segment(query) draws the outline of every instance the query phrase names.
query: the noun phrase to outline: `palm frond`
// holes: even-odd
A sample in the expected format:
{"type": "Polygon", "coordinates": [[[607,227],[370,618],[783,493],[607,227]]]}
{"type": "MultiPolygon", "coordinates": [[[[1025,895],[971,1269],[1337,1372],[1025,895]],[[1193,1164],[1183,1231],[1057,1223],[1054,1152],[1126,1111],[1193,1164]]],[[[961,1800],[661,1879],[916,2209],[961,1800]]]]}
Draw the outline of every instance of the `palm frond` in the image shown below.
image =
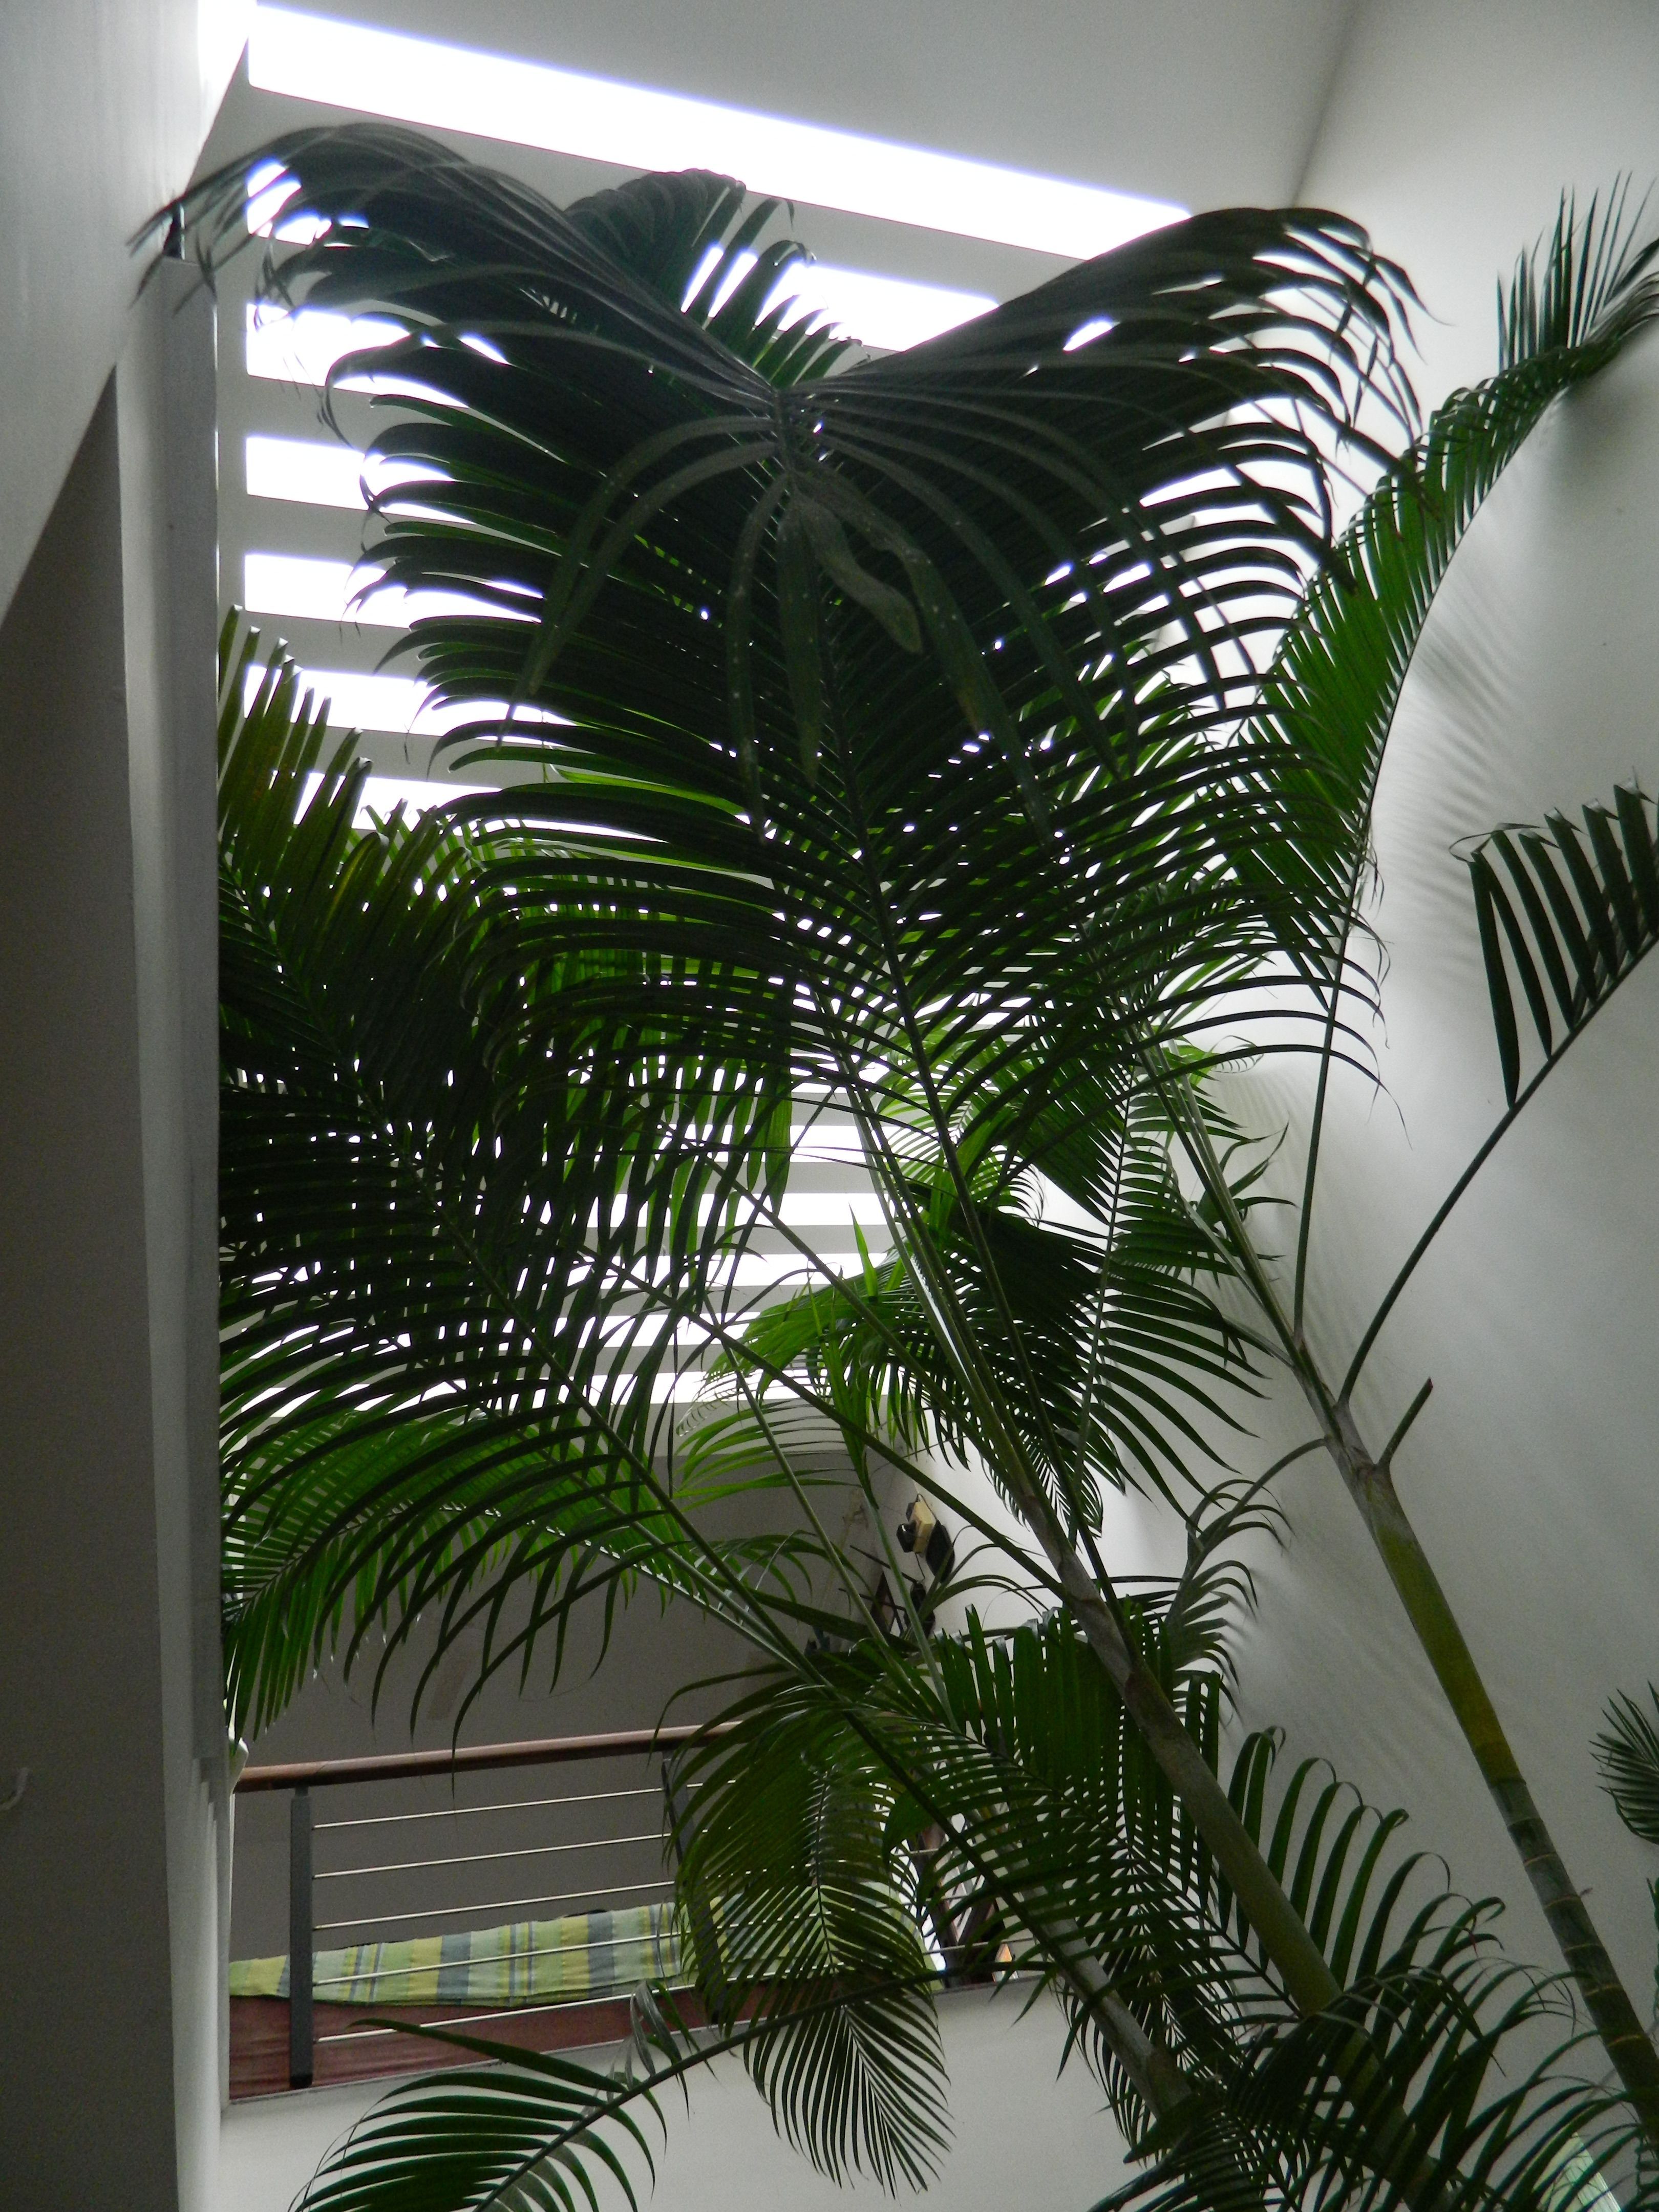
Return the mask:
{"type": "MultiPolygon", "coordinates": [[[[848,1802],[886,1813],[887,1896],[913,1898],[956,1972],[1004,1946],[1059,1990],[1131,2140],[1158,2162],[1152,2179],[1124,2197],[1208,2203],[1207,2191],[1245,2187],[1260,2204],[1299,2202],[1310,2188],[1329,2202],[1542,2204],[1586,2133],[1614,2149],[1610,2101],[1557,2071],[1572,2033],[1570,2005],[1506,1963],[1492,1939],[1493,1909],[1456,1899],[1428,1861],[1395,1846],[1402,1814],[1378,1815],[1315,1760],[1275,1784],[1273,1739],[1250,1737],[1235,1758],[1230,1789],[1343,1984],[1341,2002],[1311,2023],[1291,2004],[1181,1807],[1070,1626],[1057,1621],[1005,1638],[937,1638],[938,1683],[870,1648],[764,1682],[732,1711],[729,1732],[684,1758],[679,1779],[701,1784],[681,1835],[685,1918],[717,1954],[706,1977],[735,2005],[788,1954],[811,1891],[801,1880],[799,1807],[818,1802],[831,1776],[848,1802]],[[1080,1948],[1185,2087],[1181,2124],[1153,2119],[1102,2013],[1069,1976],[1080,1948]],[[1513,2054],[1553,2021],[1554,2055],[1516,2066],[1513,2054]],[[742,1921],[719,1918],[721,1895],[742,1895],[742,1921]]],[[[1213,1766],[1220,1683],[1212,1672],[1175,1673],[1154,1613],[1136,1632],[1213,1766]]],[[[878,1934],[867,1971],[890,1966],[878,1934]]]]}
{"type": "Polygon", "coordinates": [[[534,1621],[556,1631],[577,1595],[614,1594],[637,1573],[743,1618],[751,1575],[788,1606],[800,1541],[787,1530],[706,1542],[696,1537],[656,1474],[656,1377],[672,1368],[675,1326],[703,1303],[703,1276],[732,1247],[731,1200],[778,1171],[777,1109],[758,1081],[672,1087],[692,1149],[678,1159],[622,1147],[577,1060],[556,1112],[511,1060],[484,1049],[471,984],[481,928],[467,890],[477,858],[466,829],[447,816],[355,831],[362,768],[317,769],[323,726],[280,652],[256,677],[258,640],[225,638],[222,771],[223,1390],[230,1668],[240,1716],[259,1724],[278,1711],[324,1638],[390,1619],[395,1635],[434,1602],[452,1633],[481,1617],[495,1631],[506,1585],[529,1588],[534,1621]],[[677,1243],[693,1267],[664,1291],[677,1243]]]}
{"type": "Polygon", "coordinates": [[[1602,370],[1659,313],[1658,243],[1636,244],[1641,213],[1617,192],[1605,210],[1594,199],[1582,218],[1565,198],[1550,240],[1521,259],[1506,305],[1500,295],[1500,368],[1495,375],[1438,407],[1419,442],[1381,477],[1285,635],[1265,689],[1258,725],[1281,741],[1297,796],[1290,814],[1291,843],[1252,862],[1268,865],[1300,902],[1325,882],[1340,926],[1319,974],[1336,982],[1368,853],[1370,805],[1403,683],[1438,587],[1475,515],[1555,399],[1602,370]]]}
{"type": "MultiPolygon", "coordinates": [[[[826,593],[850,623],[857,652],[838,677],[842,712],[899,702],[930,748],[990,739],[998,781],[1041,817],[1072,770],[1050,733],[1056,712],[1079,723],[1068,757],[1126,767],[1160,744],[1160,692],[1178,691],[1188,717],[1214,722],[1252,679],[1248,650],[1330,541],[1322,435],[1354,441],[1361,395],[1380,396],[1403,419],[1410,401],[1391,352],[1402,285],[1350,224],[1309,213],[1209,215],[1087,264],[923,349],[778,387],[720,315],[707,330],[674,297],[694,258],[737,216],[724,179],[657,178],[563,212],[409,134],[368,125],[290,137],[266,149],[296,180],[291,207],[325,226],[313,244],[276,255],[265,283],[280,297],[391,314],[410,336],[373,363],[431,391],[430,404],[401,400],[384,452],[440,470],[418,518],[385,506],[376,556],[393,578],[469,590],[483,616],[533,612],[537,623],[459,617],[416,628],[422,667],[454,699],[514,696],[610,726],[610,744],[664,754],[678,738],[741,808],[764,769],[766,811],[799,805],[798,708],[816,714],[812,641],[826,593]],[[1109,334],[1067,351],[1082,322],[1105,318],[1109,334]]],[[[235,249],[246,164],[198,186],[189,204],[208,260],[235,249]]]]}
{"type": "Polygon", "coordinates": [[[1620,344],[1650,320],[1653,307],[1647,277],[1656,248],[1635,245],[1646,210],[1646,199],[1632,209],[1628,179],[1615,184],[1603,205],[1601,194],[1593,194],[1581,222],[1574,194],[1564,194],[1551,234],[1519,259],[1506,295],[1500,284],[1498,302],[1498,343],[1500,369],[1555,350],[1620,344]]]}
{"type": "MultiPolygon", "coordinates": [[[[1604,1716],[1607,1726],[1595,1741],[1595,1748],[1602,1783],[1626,1826],[1642,1840],[1659,1844],[1659,1727],[1633,1698],[1624,1692],[1610,1701],[1604,1716]]],[[[1656,1710],[1659,1713],[1659,1692],[1650,1687],[1656,1710]]]]}
{"type": "Polygon", "coordinates": [[[1613,806],[1586,805],[1582,835],[1565,816],[1553,812],[1544,830],[1510,825],[1494,830],[1468,855],[1507,1107],[1515,1109],[1522,1091],[1522,1046],[1512,968],[1544,1060],[1525,1085],[1528,1094],[1659,939],[1659,859],[1650,803],[1634,787],[1618,787],[1613,806]]]}
{"type": "MultiPolygon", "coordinates": [[[[1026,1143],[1011,1152],[988,1127],[968,1179],[971,1224],[939,1151],[924,1141],[904,1156],[914,1211],[902,1248],[882,1265],[867,1264],[853,1299],[834,1283],[810,1283],[757,1314],[714,1370],[775,1376],[798,1367],[861,1428],[954,1455],[994,1450],[976,1418],[976,1400],[934,1330],[911,1251],[925,1237],[969,1322],[985,1339],[1000,1400],[1024,1429],[1029,1463],[1044,1469],[1064,1519],[1098,1526],[1100,1486],[1143,1486],[1190,1504],[1194,1470],[1213,1462],[1218,1436],[1239,1429],[1237,1400],[1253,1392],[1254,1356],[1204,1284],[1216,1265],[1213,1244],[1177,1187],[1164,1131],[1145,1100],[1135,1100],[1116,1139],[1097,1122],[1088,1150],[1088,1212],[1076,1227],[1044,1220],[1026,1143]],[[1001,1308],[1017,1316],[1022,1342],[997,1341],[1001,1308]],[[1021,1417],[1034,1383],[1042,1418],[1021,1417]]],[[[717,1419],[694,1415],[688,1450],[730,1452],[743,1411],[717,1419]]],[[[1238,1176],[1238,1202],[1249,1207],[1252,1168],[1238,1176]]]]}
{"type": "Polygon", "coordinates": [[[448,2033],[442,2041],[472,2050],[486,2064],[397,2087],[353,2128],[296,2200],[305,2212],[382,2212],[382,2208],[423,2206],[450,2212],[592,2212],[596,2180],[603,2176],[615,2185],[631,2212],[641,2203],[635,2172],[654,2172],[647,2136],[630,2108],[637,2104],[661,2123],[655,2089],[688,2069],[672,2063],[642,2076],[632,2069],[610,2075],[568,2060],[448,2033]]]}
{"type": "Polygon", "coordinates": [[[892,1785],[870,1787],[870,1763],[829,1713],[788,1730],[793,1755],[748,1761],[742,1794],[677,1791],[680,1911],[697,1965],[699,1986],[721,2023],[749,2021],[743,2059],[786,2136],[837,2183],[862,2170],[891,2188],[899,2179],[925,2186],[945,2145],[944,2062],[933,1995],[937,1976],[885,1829],[892,1785]]]}

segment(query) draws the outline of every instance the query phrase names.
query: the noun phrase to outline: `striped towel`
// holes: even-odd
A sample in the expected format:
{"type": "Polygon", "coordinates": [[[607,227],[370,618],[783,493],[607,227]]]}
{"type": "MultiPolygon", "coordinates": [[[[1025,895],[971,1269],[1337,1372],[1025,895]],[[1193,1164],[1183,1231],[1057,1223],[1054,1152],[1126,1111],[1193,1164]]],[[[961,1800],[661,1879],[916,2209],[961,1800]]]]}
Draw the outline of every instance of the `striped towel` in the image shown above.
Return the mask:
{"type": "MultiPolygon", "coordinates": [[[[318,2001],[359,2005],[515,2004],[601,1996],[629,1991],[643,1980],[672,1980],[678,1972],[679,1956],[672,1905],[657,1904],[399,1942],[368,1943],[313,1954],[313,1995],[318,2001]]],[[[284,1956],[231,1962],[228,1987],[232,1996],[288,1996],[289,1960],[284,1956]]]]}

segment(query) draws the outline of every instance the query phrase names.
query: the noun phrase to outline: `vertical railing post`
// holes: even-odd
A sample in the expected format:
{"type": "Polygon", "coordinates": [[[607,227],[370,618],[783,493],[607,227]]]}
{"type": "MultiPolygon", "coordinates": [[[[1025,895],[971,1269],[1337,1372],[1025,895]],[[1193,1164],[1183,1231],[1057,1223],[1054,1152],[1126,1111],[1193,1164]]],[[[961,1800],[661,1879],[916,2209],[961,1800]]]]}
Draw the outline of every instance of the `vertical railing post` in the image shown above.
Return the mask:
{"type": "MultiPolygon", "coordinates": [[[[708,1895],[700,1889],[687,1899],[692,1942],[696,1954],[696,1986],[704,2001],[718,2011],[724,1999],[725,1984],[718,1935],[708,1895]]],[[[661,1771],[668,1826],[668,1855],[677,1869],[683,1862],[684,1846],[690,1841],[696,1814],[689,1791],[678,1779],[667,1758],[662,1761],[661,1771]]]]}
{"type": "Polygon", "coordinates": [[[290,1807],[289,1899],[289,2084],[294,2089],[310,2087],[313,2078],[313,1814],[308,1787],[301,1784],[293,1791],[290,1807]]]}

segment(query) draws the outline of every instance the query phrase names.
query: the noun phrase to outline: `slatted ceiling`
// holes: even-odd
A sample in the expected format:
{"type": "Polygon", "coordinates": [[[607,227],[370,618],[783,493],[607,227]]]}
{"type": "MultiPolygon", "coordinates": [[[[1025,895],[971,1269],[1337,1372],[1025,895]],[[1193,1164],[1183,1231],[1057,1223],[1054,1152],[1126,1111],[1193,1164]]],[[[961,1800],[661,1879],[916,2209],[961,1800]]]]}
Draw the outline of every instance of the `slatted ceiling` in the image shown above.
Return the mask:
{"type": "MultiPolygon", "coordinates": [[[[224,272],[222,328],[242,338],[222,348],[222,581],[226,601],[240,598],[266,627],[285,636],[303,669],[334,695],[338,720],[361,727],[371,765],[384,775],[419,777],[434,772],[432,741],[447,726],[443,714],[422,708],[418,687],[385,659],[411,611],[382,593],[348,611],[362,538],[361,453],[384,417],[360,392],[337,388],[332,403],[343,441],[319,422],[319,386],[334,359],[389,334],[382,319],[306,312],[285,319],[255,313],[250,297],[258,256],[250,252],[224,272]]],[[[1048,252],[975,239],[978,164],[923,157],[921,171],[952,188],[915,221],[895,202],[878,219],[806,204],[797,207],[799,231],[824,259],[801,279],[866,337],[913,343],[1065,265],[1045,232],[1048,252]]],[[[316,105],[319,92],[337,102],[347,88],[337,74],[308,76],[290,60],[264,72],[291,92],[259,91],[245,80],[234,90],[222,126],[232,145],[256,143],[285,128],[340,119],[342,107],[316,105]]],[[[452,118],[433,113],[444,135],[562,201],[617,182],[629,172],[616,161],[465,136],[452,118]]],[[[1174,210],[1048,180],[1049,202],[1102,221],[1142,228],[1174,210]]],[[[269,55],[311,34],[291,11],[264,13],[269,55]]],[[[706,145],[707,160],[741,174],[744,119],[736,118],[737,139],[706,145]]],[[[250,209],[256,227],[281,213],[269,191],[250,209]]],[[[480,65],[507,72],[504,84],[526,83],[501,57],[483,56],[480,65]]],[[[485,112],[496,128],[515,128],[500,100],[485,112]]],[[[788,118],[771,118],[767,128],[789,134],[788,118]]],[[[324,23],[319,34],[326,45],[341,28],[324,23]]]]}
{"type": "MultiPolygon", "coordinates": [[[[479,710],[428,704],[410,662],[386,658],[417,611],[402,594],[373,591],[374,572],[362,566],[365,469],[375,490],[385,479],[363,453],[387,415],[361,390],[337,386],[331,402],[337,429],[321,420],[321,385],[335,359],[392,334],[379,319],[305,313],[283,319],[253,308],[257,249],[234,261],[220,279],[222,344],[220,373],[222,586],[225,599],[244,605],[266,635],[284,638],[313,690],[331,699],[335,726],[356,729],[374,774],[361,818],[434,794],[537,778],[535,769],[434,754],[437,739],[479,710]]],[[[825,258],[810,278],[823,304],[865,337],[914,343],[1064,266],[1049,255],[805,207],[798,210],[799,234],[825,258]]],[[[833,1268],[859,1267],[858,1231],[878,1261],[886,1254],[886,1224],[868,1183],[855,1128],[843,1115],[808,1121],[809,1099],[797,1121],[783,1218],[833,1268]]],[[[616,166],[475,140],[463,142],[474,155],[520,176],[560,203],[621,180],[616,166]]],[[[779,1231],[762,1228],[724,1275],[733,1317],[802,1277],[800,1255],[779,1231]]],[[[339,120],[341,111],[252,90],[244,83],[232,98],[233,144],[250,145],[304,123],[339,120]]],[[[702,1350],[690,1372],[656,1378],[657,1401],[689,1406],[701,1389],[702,1350]]],[[[809,1455],[838,1460],[827,1432],[809,1455]]]]}
{"type": "Polygon", "coordinates": [[[1186,213],[1172,204],[936,149],[682,94],[671,88],[625,82],[443,41],[266,4],[258,8],[250,39],[249,76],[256,88],[314,100],[319,94],[379,115],[443,130],[479,134],[552,153],[632,167],[703,167],[744,177],[753,191],[797,203],[1073,258],[1100,253],[1186,213]]]}

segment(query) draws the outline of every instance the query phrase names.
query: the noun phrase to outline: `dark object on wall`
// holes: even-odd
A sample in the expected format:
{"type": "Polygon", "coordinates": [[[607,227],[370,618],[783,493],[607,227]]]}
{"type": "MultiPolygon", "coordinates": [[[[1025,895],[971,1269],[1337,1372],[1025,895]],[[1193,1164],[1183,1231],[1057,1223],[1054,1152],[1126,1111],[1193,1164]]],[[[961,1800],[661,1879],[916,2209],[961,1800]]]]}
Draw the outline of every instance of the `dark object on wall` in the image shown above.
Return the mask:
{"type": "Polygon", "coordinates": [[[953,1547],[948,1534],[925,1501],[919,1496],[913,1500],[896,1531],[900,1547],[921,1559],[936,1581],[947,1575],[953,1562],[953,1547]]]}

